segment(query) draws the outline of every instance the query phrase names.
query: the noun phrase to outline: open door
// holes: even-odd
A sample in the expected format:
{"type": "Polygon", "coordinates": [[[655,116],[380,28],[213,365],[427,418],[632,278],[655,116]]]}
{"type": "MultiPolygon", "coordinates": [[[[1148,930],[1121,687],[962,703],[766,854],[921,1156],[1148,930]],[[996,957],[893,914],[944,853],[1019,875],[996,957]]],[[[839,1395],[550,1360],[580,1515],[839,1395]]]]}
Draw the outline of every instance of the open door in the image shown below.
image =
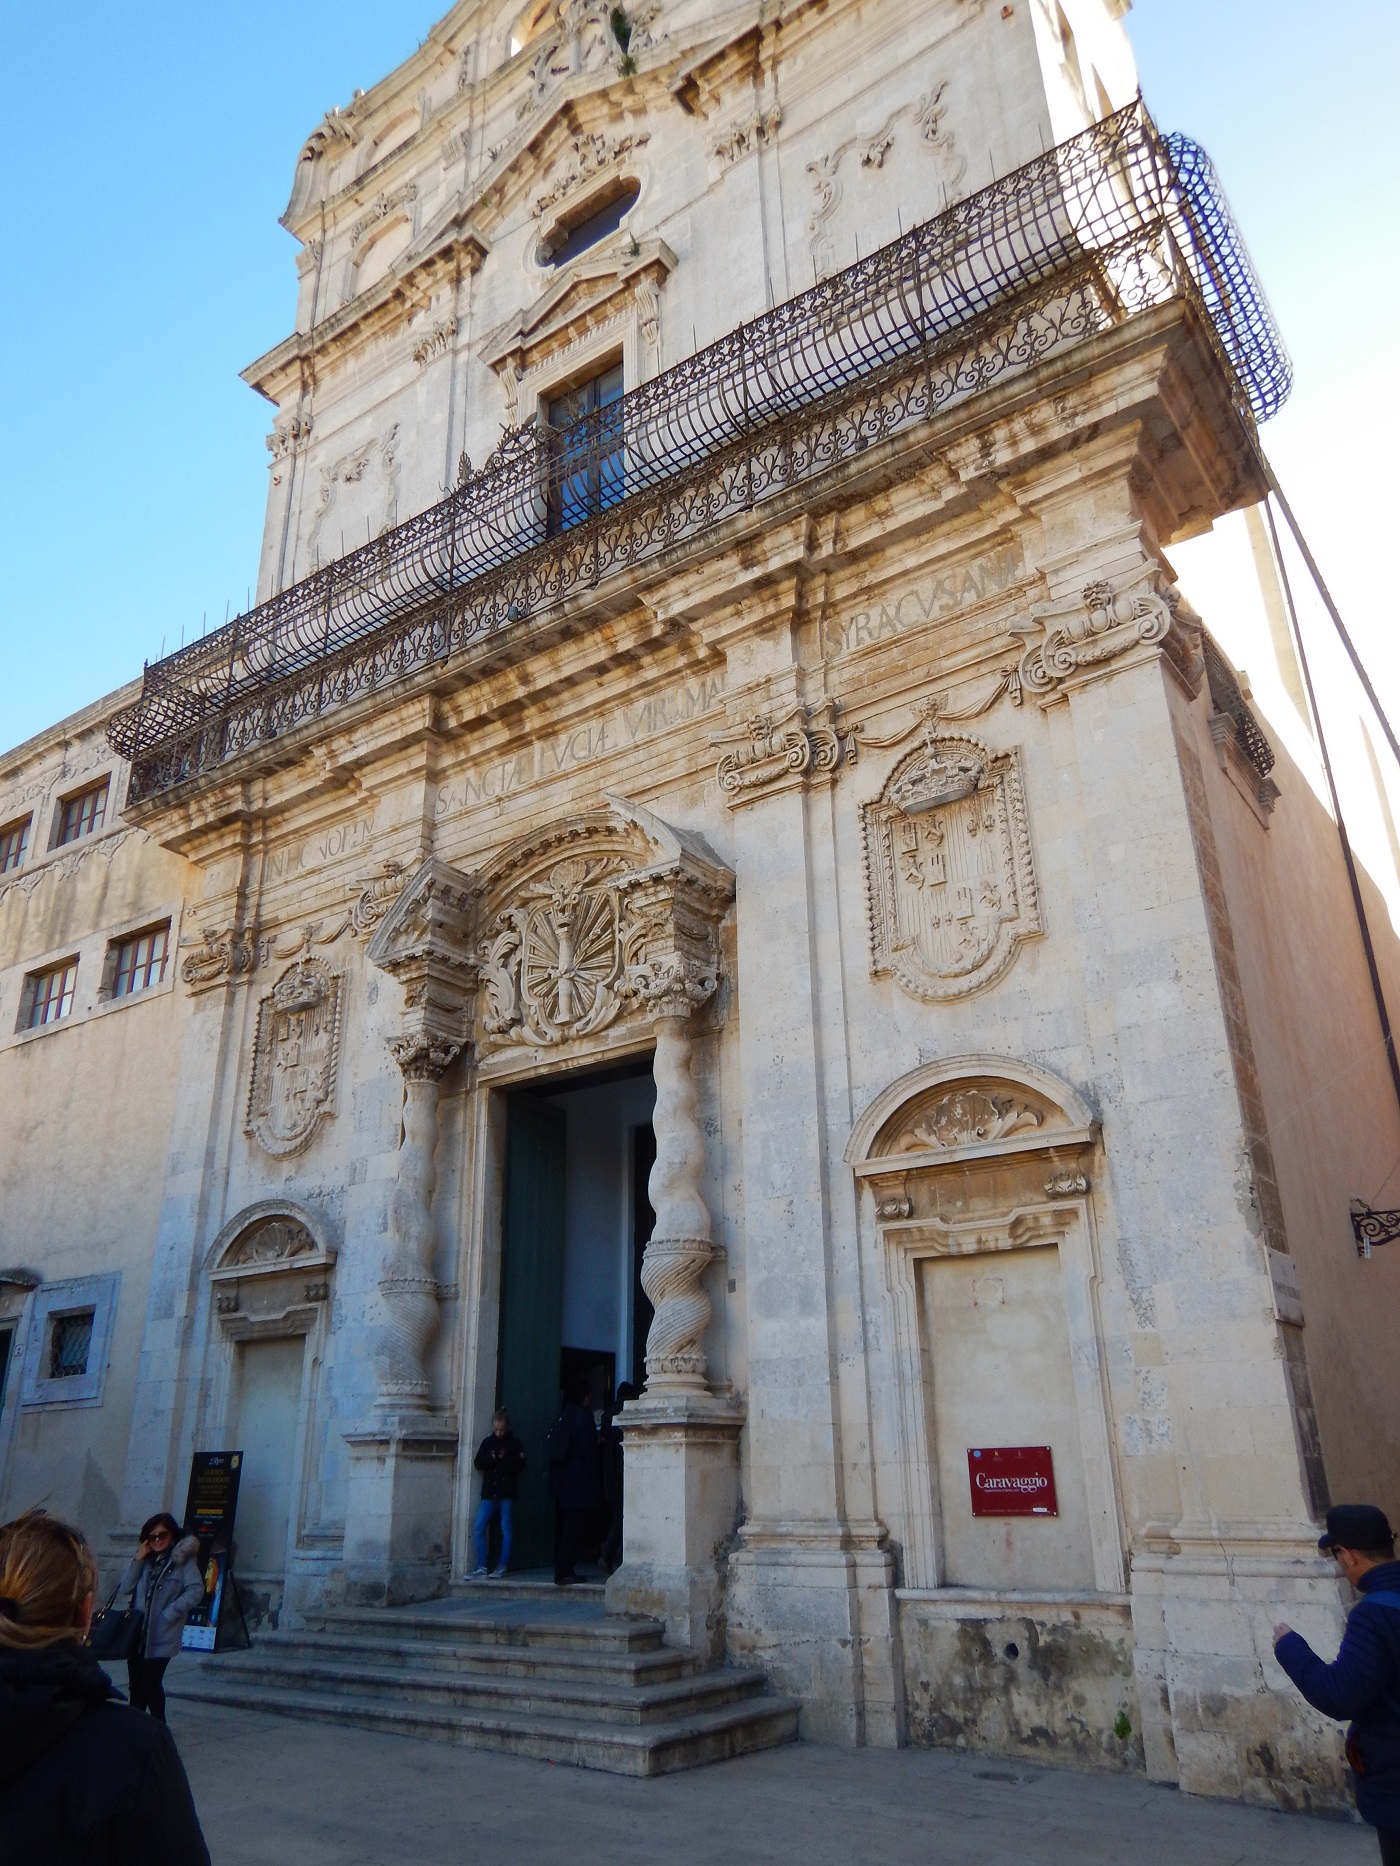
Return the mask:
{"type": "Polygon", "coordinates": [[[502,1280],[496,1404],[506,1408],[528,1459],[516,1508],[512,1566],[517,1569],[551,1567],[554,1559],[554,1514],[544,1441],[558,1408],[564,1293],[566,1118],[562,1111],[519,1093],[508,1100],[502,1235],[502,1280]]]}

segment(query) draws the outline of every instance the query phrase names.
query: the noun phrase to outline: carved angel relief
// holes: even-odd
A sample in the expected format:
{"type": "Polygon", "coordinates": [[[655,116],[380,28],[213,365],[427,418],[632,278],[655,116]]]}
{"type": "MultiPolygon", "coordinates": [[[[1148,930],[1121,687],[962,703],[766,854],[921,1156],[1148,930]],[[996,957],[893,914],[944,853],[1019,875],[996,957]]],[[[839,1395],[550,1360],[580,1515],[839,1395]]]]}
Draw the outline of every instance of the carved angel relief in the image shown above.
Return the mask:
{"type": "Polygon", "coordinates": [[[245,1129],[274,1158],[299,1153],[310,1143],[322,1118],[333,1114],[339,1052],[343,979],[321,960],[303,956],[284,973],[260,1004],[245,1129]]]}
{"type": "Polygon", "coordinates": [[[895,767],[880,798],[863,809],[874,977],[893,976],[905,990],[929,1002],[962,997],[997,980],[1010,964],[1021,942],[1043,931],[1018,759],[1014,750],[996,755],[972,738],[939,737],[930,730],[922,744],[895,767]]]}

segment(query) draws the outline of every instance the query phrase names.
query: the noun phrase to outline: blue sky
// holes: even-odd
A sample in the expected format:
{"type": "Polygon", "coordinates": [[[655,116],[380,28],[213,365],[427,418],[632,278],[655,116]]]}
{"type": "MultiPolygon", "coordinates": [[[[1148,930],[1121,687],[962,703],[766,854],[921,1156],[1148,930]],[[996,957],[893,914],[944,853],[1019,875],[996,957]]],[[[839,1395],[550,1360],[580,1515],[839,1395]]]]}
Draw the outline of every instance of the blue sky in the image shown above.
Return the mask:
{"type": "MultiPolygon", "coordinates": [[[[138,674],[143,660],[242,607],[255,573],[265,491],[267,408],[236,372],[291,329],[294,244],[278,225],[299,145],[325,109],[381,77],[420,40],[441,8],[399,0],[249,0],[230,8],[49,2],[3,10],[0,67],[8,77],[7,281],[0,299],[0,389],[7,418],[0,467],[5,576],[0,584],[0,747],[12,745],[138,674]]],[[[1323,9],[1308,0],[1138,0],[1129,20],[1147,98],[1161,125],[1192,133],[1214,156],[1294,356],[1299,379],[1292,404],[1265,432],[1266,442],[1393,708],[1400,713],[1400,656],[1394,651],[1395,580],[1384,560],[1400,487],[1392,442],[1400,416],[1392,324],[1400,287],[1394,177],[1400,173],[1400,7],[1386,0],[1323,9]]]]}

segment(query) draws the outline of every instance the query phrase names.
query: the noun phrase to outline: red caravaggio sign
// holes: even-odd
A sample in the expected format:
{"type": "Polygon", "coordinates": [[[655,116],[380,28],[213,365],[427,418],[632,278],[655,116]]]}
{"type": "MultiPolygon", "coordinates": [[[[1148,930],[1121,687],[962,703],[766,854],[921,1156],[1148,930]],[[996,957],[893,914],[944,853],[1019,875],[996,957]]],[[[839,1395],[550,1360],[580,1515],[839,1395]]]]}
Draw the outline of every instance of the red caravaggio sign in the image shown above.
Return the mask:
{"type": "Polygon", "coordinates": [[[969,1448],[967,1455],[973,1517],[1054,1516],[1058,1514],[1051,1447],[1021,1447],[969,1448]]]}

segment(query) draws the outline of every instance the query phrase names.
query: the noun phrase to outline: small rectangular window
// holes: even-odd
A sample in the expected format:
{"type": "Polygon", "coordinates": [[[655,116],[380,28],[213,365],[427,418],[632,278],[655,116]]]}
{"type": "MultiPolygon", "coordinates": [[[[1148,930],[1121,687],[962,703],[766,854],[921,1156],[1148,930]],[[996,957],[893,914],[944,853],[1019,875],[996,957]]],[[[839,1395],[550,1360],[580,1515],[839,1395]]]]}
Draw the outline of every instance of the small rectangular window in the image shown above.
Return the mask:
{"type": "Polygon", "coordinates": [[[105,777],[101,782],[60,801],[55,846],[62,846],[94,833],[103,826],[108,794],[108,781],[105,777]]]}
{"type": "Polygon", "coordinates": [[[52,1379],[79,1378],[87,1373],[96,1310],[89,1308],[78,1312],[54,1315],[51,1319],[47,1378],[52,1379]]]}
{"type": "Polygon", "coordinates": [[[163,981],[168,957],[169,921],[162,925],[121,941],[115,948],[112,994],[116,998],[141,992],[163,981]]]}
{"type": "Polygon", "coordinates": [[[0,874],[17,868],[24,862],[31,819],[26,817],[20,821],[11,823],[0,829],[0,874]]]}
{"type": "Polygon", "coordinates": [[[34,974],[26,980],[20,1028],[35,1029],[55,1022],[67,1016],[72,1008],[78,961],[73,958],[34,974]]]}

